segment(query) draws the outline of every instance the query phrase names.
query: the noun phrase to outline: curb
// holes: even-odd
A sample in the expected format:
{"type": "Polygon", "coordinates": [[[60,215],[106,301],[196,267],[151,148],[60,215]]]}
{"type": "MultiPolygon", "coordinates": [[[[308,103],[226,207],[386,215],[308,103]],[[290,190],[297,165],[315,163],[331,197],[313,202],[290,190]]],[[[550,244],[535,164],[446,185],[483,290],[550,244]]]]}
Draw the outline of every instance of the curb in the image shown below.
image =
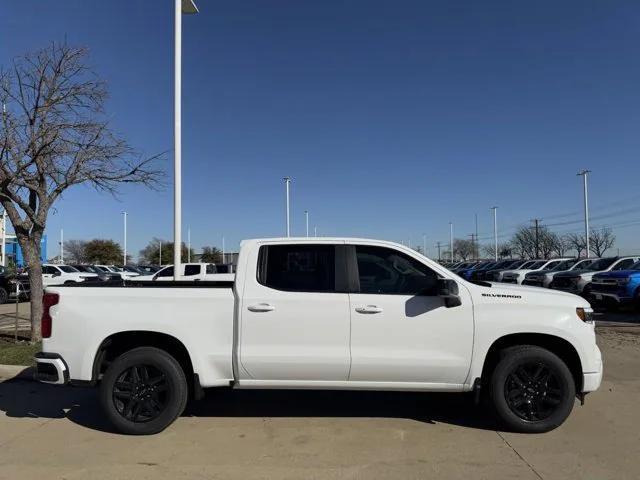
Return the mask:
{"type": "Polygon", "coordinates": [[[29,380],[33,379],[33,367],[22,366],[16,365],[0,365],[0,380],[16,379],[29,380]]]}

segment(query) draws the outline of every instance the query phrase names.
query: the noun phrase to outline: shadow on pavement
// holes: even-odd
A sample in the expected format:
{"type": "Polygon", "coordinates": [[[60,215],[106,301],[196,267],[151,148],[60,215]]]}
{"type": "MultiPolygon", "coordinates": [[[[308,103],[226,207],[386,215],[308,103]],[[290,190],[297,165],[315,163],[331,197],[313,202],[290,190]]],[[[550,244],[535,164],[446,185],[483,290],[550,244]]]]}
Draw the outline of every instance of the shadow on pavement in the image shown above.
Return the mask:
{"type": "MultiPolygon", "coordinates": [[[[466,394],[441,394],[404,392],[259,390],[234,390],[208,389],[204,400],[190,404],[183,415],[193,417],[301,417],[402,418],[423,422],[427,424],[444,423],[480,429],[497,430],[497,425],[485,409],[474,405],[472,397],[466,394]]],[[[0,383],[0,411],[9,417],[26,418],[66,418],[75,423],[91,429],[113,433],[114,431],[101,412],[96,388],[45,385],[20,376],[0,383]]]]}

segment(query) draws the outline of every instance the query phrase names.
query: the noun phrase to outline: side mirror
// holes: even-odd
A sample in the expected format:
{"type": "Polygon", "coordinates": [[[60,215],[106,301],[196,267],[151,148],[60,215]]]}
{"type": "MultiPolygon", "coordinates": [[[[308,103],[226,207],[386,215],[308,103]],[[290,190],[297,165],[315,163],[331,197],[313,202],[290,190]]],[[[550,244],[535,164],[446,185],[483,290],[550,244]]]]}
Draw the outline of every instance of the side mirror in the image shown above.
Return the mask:
{"type": "Polygon", "coordinates": [[[458,285],[454,280],[448,279],[439,279],[438,284],[438,296],[445,299],[445,306],[448,308],[456,307],[461,305],[461,300],[459,296],[459,289],[458,285]]]}

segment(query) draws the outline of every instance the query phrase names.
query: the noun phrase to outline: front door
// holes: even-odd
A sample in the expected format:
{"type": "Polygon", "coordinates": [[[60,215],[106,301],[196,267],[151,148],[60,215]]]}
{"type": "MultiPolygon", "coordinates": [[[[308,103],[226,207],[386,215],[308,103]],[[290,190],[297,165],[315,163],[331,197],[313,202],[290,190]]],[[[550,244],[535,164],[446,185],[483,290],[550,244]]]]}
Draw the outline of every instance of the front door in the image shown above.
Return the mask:
{"type": "Polygon", "coordinates": [[[347,381],[350,361],[349,344],[350,321],[349,296],[345,288],[339,288],[343,283],[344,259],[336,263],[336,246],[332,244],[262,244],[256,258],[251,258],[249,262],[257,262],[258,268],[257,278],[247,278],[240,308],[240,362],[243,369],[240,373],[241,379],[254,380],[308,381],[347,381]]]}
{"type": "Polygon", "coordinates": [[[470,367],[473,337],[473,310],[470,296],[464,287],[460,286],[461,305],[447,309],[444,299],[437,295],[437,273],[417,258],[395,249],[381,246],[356,245],[354,267],[357,271],[357,293],[351,293],[351,344],[352,364],[349,380],[355,381],[400,382],[415,382],[435,384],[463,384],[466,378],[470,367]]]}

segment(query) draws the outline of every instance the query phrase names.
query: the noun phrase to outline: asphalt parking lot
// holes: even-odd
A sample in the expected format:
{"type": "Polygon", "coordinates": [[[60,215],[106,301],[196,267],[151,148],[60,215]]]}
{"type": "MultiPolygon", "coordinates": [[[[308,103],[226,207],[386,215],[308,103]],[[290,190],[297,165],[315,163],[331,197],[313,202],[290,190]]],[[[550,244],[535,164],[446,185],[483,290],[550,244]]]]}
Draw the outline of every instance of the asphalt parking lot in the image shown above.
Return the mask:
{"type": "Polygon", "coordinates": [[[563,427],[543,435],[523,435],[497,431],[495,424],[464,395],[373,392],[209,391],[205,400],[190,407],[185,415],[164,433],[149,437],[129,437],[113,433],[101,416],[93,389],[40,385],[6,371],[0,387],[0,479],[50,478],[55,479],[233,478],[242,479],[277,478],[425,478],[614,479],[640,479],[640,412],[637,405],[640,398],[640,318],[620,317],[627,321],[598,328],[599,343],[606,359],[603,388],[588,397],[585,407],[577,406],[563,427]]]}

